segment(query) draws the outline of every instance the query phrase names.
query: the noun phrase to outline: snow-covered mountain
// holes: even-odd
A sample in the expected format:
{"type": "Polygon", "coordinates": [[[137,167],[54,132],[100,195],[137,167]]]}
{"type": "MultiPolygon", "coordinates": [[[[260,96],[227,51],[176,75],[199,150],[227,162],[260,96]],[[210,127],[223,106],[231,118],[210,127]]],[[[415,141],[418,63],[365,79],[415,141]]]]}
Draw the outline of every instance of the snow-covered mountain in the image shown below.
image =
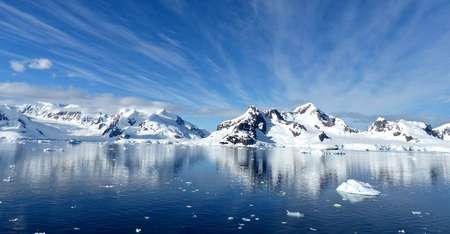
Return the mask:
{"type": "Polygon", "coordinates": [[[123,109],[109,120],[105,129],[102,133],[103,136],[111,137],[116,137],[140,139],[197,139],[205,137],[209,134],[207,131],[196,127],[196,126],[184,120],[177,115],[168,112],[164,110],[161,110],[155,113],[148,114],[134,109],[123,109]]]}
{"type": "Polygon", "coordinates": [[[276,109],[262,111],[253,106],[240,116],[234,119],[225,121],[218,125],[217,130],[210,134],[205,130],[199,128],[183,119],[178,115],[162,110],[153,113],[127,108],[111,115],[104,113],[89,113],[77,105],[59,105],[41,102],[33,105],[13,106],[4,105],[0,106],[0,139],[49,139],[64,140],[75,139],[92,141],[129,140],[135,141],[182,142],[186,144],[227,145],[262,145],[289,146],[307,148],[311,150],[336,149],[357,150],[374,150],[429,151],[450,152],[450,123],[433,129],[429,124],[405,120],[391,121],[380,117],[370,125],[367,131],[359,131],[354,129],[339,118],[329,115],[315,106],[311,103],[307,103],[296,108],[292,111],[281,112],[276,109]]]}
{"type": "Polygon", "coordinates": [[[401,120],[395,121],[389,121],[381,117],[379,117],[376,121],[369,126],[368,132],[369,134],[387,139],[399,140],[409,142],[419,142],[425,140],[434,140],[437,138],[443,138],[439,136],[438,132],[432,129],[431,125],[421,122],[401,120]]]}
{"type": "Polygon", "coordinates": [[[275,109],[271,109],[265,112],[263,112],[252,106],[243,115],[231,120],[225,121],[218,126],[217,131],[213,132],[206,141],[214,142],[218,142],[222,144],[236,144],[251,145],[258,142],[269,143],[274,143],[286,145],[299,145],[307,143],[315,143],[327,141],[331,139],[335,136],[356,134],[358,132],[351,128],[341,119],[329,115],[316,108],[312,103],[308,103],[297,108],[291,112],[280,112],[275,109]]]}
{"type": "Polygon", "coordinates": [[[317,108],[311,102],[295,108],[293,111],[283,112],[273,109],[266,111],[261,111],[252,106],[242,115],[234,119],[225,121],[218,126],[216,131],[212,132],[209,137],[199,141],[200,144],[245,145],[270,145],[302,147],[314,150],[319,149],[375,150],[416,151],[438,151],[450,152],[450,143],[442,140],[448,132],[448,128],[444,126],[434,130],[429,124],[404,120],[390,121],[380,118],[370,125],[368,131],[357,131],[346,124],[344,120],[330,115],[317,108]]]}
{"type": "Polygon", "coordinates": [[[51,138],[57,135],[57,130],[43,124],[37,123],[31,120],[31,119],[20,112],[17,107],[8,105],[0,105],[0,139],[7,140],[13,140],[21,138],[27,138],[38,139],[51,138]]]}
{"type": "MultiPolygon", "coordinates": [[[[205,137],[209,134],[206,130],[201,129],[183,119],[179,116],[163,110],[153,113],[149,113],[134,109],[122,109],[117,114],[111,115],[103,113],[96,113],[92,114],[83,112],[83,109],[76,105],[65,105],[40,102],[34,105],[23,105],[19,107],[6,106],[2,109],[8,110],[7,114],[15,119],[19,119],[19,123],[23,122],[34,129],[44,129],[48,130],[49,134],[44,133],[37,135],[29,133],[11,135],[9,133],[10,138],[24,138],[69,139],[92,140],[99,141],[113,139],[160,140],[176,141],[187,139],[197,139],[205,137]]],[[[1,131],[4,135],[6,131],[2,127],[1,131]]],[[[11,122],[4,126],[14,125],[11,122]]],[[[27,131],[31,131],[29,127],[27,131]]],[[[19,130],[21,125],[18,125],[19,130]]]]}
{"type": "Polygon", "coordinates": [[[340,135],[351,133],[357,133],[358,131],[348,126],[343,120],[330,115],[317,108],[313,103],[307,103],[296,108],[291,112],[287,112],[283,113],[285,120],[294,122],[318,129],[319,130],[340,135]]]}
{"type": "Polygon", "coordinates": [[[437,134],[438,136],[444,140],[450,141],[450,123],[446,123],[448,124],[444,124],[438,127],[433,129],[437,134]]]}

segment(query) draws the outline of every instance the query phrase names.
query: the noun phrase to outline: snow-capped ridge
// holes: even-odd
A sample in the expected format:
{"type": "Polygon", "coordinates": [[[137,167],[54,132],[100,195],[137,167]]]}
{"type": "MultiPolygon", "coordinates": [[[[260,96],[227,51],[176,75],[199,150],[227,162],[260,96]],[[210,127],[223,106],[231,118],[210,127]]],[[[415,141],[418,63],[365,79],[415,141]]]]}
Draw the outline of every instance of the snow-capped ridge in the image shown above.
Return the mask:
{"type": "Polygon", "coordinates": [[[442,139],[448,141],[450,141],[450,123],[447,123],[433,129],[434,132],[442,139]]]}
{"type": "Polygon", "coordinates": [[[49,124],[55,124],[65,129],[68,128],[63,126],[72,126],[70,136],[76,138],[85,138],[87,133],[90,139],[118,139],[122,138],[131,139],[170,139],[174,140],[183,139],[194,139],[206,137],[209,133],[205,130],[199,128],[175,114],[165,110],[161,110],[151,113],[131,107],[127,108],[121,108],[117,113],[110,115],[103,113],[85,113],[76,105],[71,104],[67,105],[40,102],[34,105],[25,105],[21,107],[21,112],[37,121],[45,122],[49,124]],[[71,108],[77,108],[72,112],[71,108]]]}
{"type": "MultiPolygon", "coordinates": [[[[217,130],[210,138],[214,142],[218,137],[221,144],[238,144],[249,145],[257,143],[258,141],[268,143],[298,144],[312,138],[314,142],[321,142],[332,138],[322,128],[317,126],[317,122],[322,120],[316,118],[318,110],[312,103],[308,103],[297,108],[292,112],[281,112],[276,109],[270,109],[264,112],[259,110],[255,106],[251,106],[240,116],[231,120],[225,121],[218,125],[217,130]],[[315,113],[304,120],[298,116],[303,115],[306,113],[315,113]],[[316,120],[316,123],[310,120],[316,120]]],[[[325,118],[330,118],[324,113],[320,111],[320,115],[326,116],[325,118]]],[[[329,130],[334,128],[332,126],[326,129],[329,130]]],[[[345,132],[344,126],[342,132],[345,132]]],[[[334,130],[338,132],[341,130],[334,130]]]]}
{"type": "Polygon", "coordinates": [[[327,132],[332,132],[338,134],[357,133],[357,130],[347,125],[344,120],[335,117],[324,112],[318,108],[312,103],[306,103],[296,108],[291,112],[287,112],[283,113],[284,117],[286,120],[295,122],[318,129],[319,130],[327,132]]]}
{"type": "Polygon", "coordinates": [[[437,129],[432,129],[430,125],[422,122],[402,120],[394,121],[389,121],[382,117],[377,118],[375,122],[369,126],[368,131],[356,131],[339,118],[335,117],[324,112],[311,103],[307,103],[296,108],[292,111],[282,112],[276,109],[270,109],[266,111],[262,111],[252,105],[241,115],[233,119],[222,122],[210,136],[201,141],[205,144],[254,145],[272,145],[304,147],[311,151],[324,152],[321,150],[339,150],[348,149],[369,151],[374,150],[429,151],[450,152],[450,144],[446,145],[437,129]]]}
{"type": "Polygon", "coordinates": [[[389,121],[382,117],[378,117],[368,128],[368,133],[374,135],[382,136],[395,139],[403,139],[407,142],[413,141],[415,142],[419,142],[424,139],[435,138],[440,138],[438,133],[432,129],[431,125],[423,122],[415,121],[409,121],[401,119],[397,121],[389,121]]]}

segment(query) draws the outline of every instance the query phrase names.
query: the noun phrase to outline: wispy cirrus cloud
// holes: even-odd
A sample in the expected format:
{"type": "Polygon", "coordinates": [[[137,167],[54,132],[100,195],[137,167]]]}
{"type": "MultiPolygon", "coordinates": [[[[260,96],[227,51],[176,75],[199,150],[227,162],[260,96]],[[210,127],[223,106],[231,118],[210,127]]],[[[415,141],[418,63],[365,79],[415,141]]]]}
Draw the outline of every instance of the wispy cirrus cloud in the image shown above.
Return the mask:
{"type": "MultiPolygon", "coordinates": [[[[450,92],[448,55],[450,51],[450,4],[445,1],[389,1],[385,2],[323,1],[256,1],[188,2],[178,0],[174,1],[132,2],[121,3],[111,2],[62,1],[30,2],[0,2],[0,61],[21,61],[44,54],[58,65],[51,70],[67,76],[58,80],[60,87],[77,87],[91,93],[109,92],[122,96],[135,96],[145,100],[173,103],[187,111],[199,113],[232,113],[251,104],[263,107],[280,107],[288,109],[310,100],[326,111],[338,113],[359,113],[361,118],[378,114],[394,116],[398,115],[415,117],[418,111],[424,116],[438,115],[444,118],[450,115],[447,97],[450,92]]],[[[19,72],[29,68],[21,63],[14,63],[15,69],[19,72]]],[[[42,78],[42,85],[50,85],[54,80],[42,78]]]]}

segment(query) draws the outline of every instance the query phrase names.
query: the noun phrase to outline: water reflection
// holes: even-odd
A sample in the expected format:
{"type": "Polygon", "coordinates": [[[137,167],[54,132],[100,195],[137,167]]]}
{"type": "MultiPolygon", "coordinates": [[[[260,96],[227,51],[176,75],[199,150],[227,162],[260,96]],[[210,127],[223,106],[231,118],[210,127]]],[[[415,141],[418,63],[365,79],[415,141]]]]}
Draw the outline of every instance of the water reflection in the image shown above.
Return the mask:
{"type": "MultiPolygon", "coordinates": [[[[53,189],[63,189],[82,178],[86,181],[92,181],[92,187],[101,184],[112,184],[143,183],[152,186],[158,186],[172,179],[185,170],[204,164],[216,168],[216,172],[241,184],[248,190],[258,189],[261,184],[276,192],[287,190],[316,199],[325,188],[333,187],[350,177],[367,181],[375,181],[379,184],[388,186],[393,185],[409,186],[414,185],[429,185],[449,182],[450,170],[449,172],[450,159],[449,155],[431,154],[379,153],[348,153],[344,155],[315,156],[303,154],[292,148],[271,149],[267,150],[219,147],[192,147],[169,145],[116,145],[85,143],[73,146],[61,143],[43,144],[1,144],[0,149],[0,175],[2,180],[8,178],[31,187],[47,182],[53,189]],[[43,152],[50,148],[56,151],[43,152]]],[[[362,197],[342,197],[352,202],[358,202],[362,197]]],[[[204,177],[205,182],[211,182],[212,178],[204,177]]]]}

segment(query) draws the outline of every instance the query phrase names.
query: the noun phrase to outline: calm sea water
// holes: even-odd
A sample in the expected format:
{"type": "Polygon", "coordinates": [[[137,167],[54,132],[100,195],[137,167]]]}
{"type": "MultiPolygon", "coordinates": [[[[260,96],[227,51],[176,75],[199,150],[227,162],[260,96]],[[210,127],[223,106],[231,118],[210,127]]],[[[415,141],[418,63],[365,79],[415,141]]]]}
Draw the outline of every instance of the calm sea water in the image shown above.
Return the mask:
{"type": "Polygon", "coordinates": [[[450,155],[435,154],[385,153],[364,153],[348,152],[344,155],[312,156],[288,148],[263,150],[214,147],[190,147],[170,145],[113,145],[90,143],[71,145],[63,143],[0,144],[0,233],[137,233],[232,233],[450,233],[450,155]],[[383,193],[375,198],[339,195],[335,189],[339,184],[350,178],[368,182],[383,193]],[[305,215],[301,218],[286,216],[286,210],[299,211],[305,215]]]}

